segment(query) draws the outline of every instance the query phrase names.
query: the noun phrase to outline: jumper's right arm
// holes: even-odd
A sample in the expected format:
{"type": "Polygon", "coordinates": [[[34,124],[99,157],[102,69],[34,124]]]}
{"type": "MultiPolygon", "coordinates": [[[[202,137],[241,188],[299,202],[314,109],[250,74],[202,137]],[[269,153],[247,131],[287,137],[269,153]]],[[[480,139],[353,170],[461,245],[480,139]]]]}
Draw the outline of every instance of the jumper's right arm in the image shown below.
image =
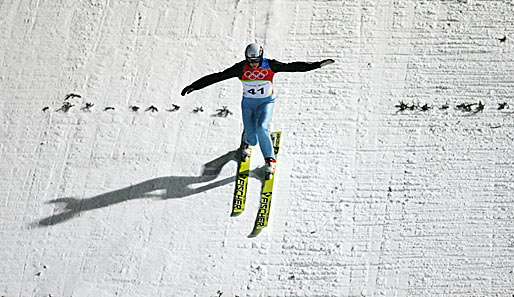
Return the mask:
{"type": "Polygon", "coordinates": [[[191,84],[183,89],[181,93],[182,96],[186,95],[195,90],[198,90],[218,82],[234,77],[238,77],[241,73],[243,62],[241,62],[236,64],[231,67],[226,69],[221,72],[213,73],[205,76],[195,81],[191,84]]]}

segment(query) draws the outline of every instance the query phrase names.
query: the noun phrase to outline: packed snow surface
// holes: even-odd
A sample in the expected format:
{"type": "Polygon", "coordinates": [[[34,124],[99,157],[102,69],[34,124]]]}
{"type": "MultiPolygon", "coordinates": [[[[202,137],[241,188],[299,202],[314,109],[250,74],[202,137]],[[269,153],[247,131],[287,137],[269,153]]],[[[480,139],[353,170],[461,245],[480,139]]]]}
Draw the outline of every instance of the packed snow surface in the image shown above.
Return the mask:
{"type": "MultiPolygon", "coordinates": [[[[0,297],[280,296],[512,296],[514,292],[514,2],[509,0],[299,0],[207,0],[2,0],[0,10],[0,297]],[[278,93],[273,129],[284,131],[269,225],[257,238],[248,238],[259,206],[260,179],[251,177],[245,214],[230,218],[236,166],[235,155],[242,129],[240,108],[241,84],[234,78],[181,97],[181,89],[200,77],[224,69],[243,59],[244,46],[255,41],[264,45],[266,56],[284,62],[334,59],[336,63],[308,73],[277,73],[274,84],[278,93]]],[[[258,152],[252,164],[256,170],[264,163],[258,152]]]]}

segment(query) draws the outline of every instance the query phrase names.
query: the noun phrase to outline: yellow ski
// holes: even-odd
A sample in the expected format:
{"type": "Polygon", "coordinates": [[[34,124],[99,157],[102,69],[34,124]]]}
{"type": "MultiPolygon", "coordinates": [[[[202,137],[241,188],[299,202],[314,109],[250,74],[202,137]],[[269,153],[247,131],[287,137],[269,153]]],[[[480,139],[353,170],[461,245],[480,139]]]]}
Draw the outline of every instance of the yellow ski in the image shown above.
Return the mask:
{"type": "MultiPolygon", "coordinates": [[[[248,184],[250,171],[251,156],[249,156],[244,160],[240,160],[236,177],[234,194],[232,207],[232,211],[231,216],[238,216],[242,214],[245,208],[245,204],[248,184]]],[[[243,137],[241,143],[243,145],[243,137]]]]}
{"type": "MultiPolygon", "coordinates": [[[[276,173],[276,171],[269,179],[267,178],[264,179],[262,188],[261,192],[260,205],[257,215],[254,227],[252,233],[247,237],[255,237],[268,225],[268,221],[270,213],[271,203],[273,191],[273,187],[276,173]]],[[[275,157],[278,161],[277,155],[278,156],[281,140],[281,131],[271,133],[271,136],[274,149],[275,157]]]]}

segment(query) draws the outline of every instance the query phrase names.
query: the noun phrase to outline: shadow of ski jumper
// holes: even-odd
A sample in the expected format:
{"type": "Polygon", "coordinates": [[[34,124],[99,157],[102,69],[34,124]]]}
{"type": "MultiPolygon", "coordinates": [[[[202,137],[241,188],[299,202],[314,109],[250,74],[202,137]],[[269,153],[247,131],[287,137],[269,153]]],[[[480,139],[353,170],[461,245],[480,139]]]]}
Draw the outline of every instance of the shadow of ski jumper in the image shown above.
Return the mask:
{"type": "Polygon", "coordinates": [[[220,187],[235,181],[235,177],[233,176],[195,188],[191,186],[212,181],[218,177],[221,170],[225,165],[231,161],[237,161],[237,156],[238,150],[233,150],[216,159],[204,164],[202,175],[193,177],[179,176],[168,176],[155,178],[117,190],[109,192],[92,197],[83,199],[79,199],[72,197],[64,197],[48,201],[47,204],[52,204],[61,205],[62,212],[44,218],[30,225],[37,227],[52,226],[66,221],[83,212],[106,207],[131,200],[152,198],[165,200],[167,199],[182,198],[220,187]],[[163,191],[163,194],[151,193],[158,190],[163,191]]]}

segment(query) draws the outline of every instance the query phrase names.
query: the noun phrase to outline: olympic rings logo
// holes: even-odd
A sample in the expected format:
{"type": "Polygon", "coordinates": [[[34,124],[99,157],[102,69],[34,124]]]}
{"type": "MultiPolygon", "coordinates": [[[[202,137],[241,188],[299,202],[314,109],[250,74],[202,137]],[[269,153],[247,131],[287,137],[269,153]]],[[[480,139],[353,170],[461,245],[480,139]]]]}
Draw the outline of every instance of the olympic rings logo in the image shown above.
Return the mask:
{"type": "Polygon", "coordinates": [[[268,74],[269,73],[268,70],[264,69],[260,70],[256,70],[250,71],[249,70],[244,73],[244,76],[249,79],[251,80],[255,80],[264,79],[268,74]]]}

